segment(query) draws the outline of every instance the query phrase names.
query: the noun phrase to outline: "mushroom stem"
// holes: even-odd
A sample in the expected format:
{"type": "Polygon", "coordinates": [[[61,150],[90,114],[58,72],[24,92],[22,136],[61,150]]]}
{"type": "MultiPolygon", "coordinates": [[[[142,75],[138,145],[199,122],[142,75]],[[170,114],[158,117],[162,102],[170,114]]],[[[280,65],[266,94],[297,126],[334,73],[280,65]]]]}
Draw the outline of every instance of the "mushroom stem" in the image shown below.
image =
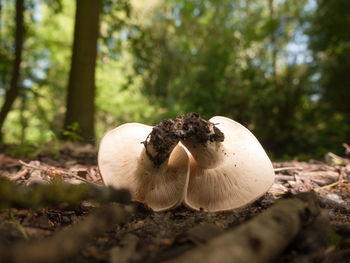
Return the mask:
{"type": "Polygon", "coordinates": [[[201,168],[206,169],[214,168],[220,165],[223,161],[227,154],[225,148],[221,142],[210,142],[210,141],[203,143],[198,143],[194,140],[185,139],[181,141],[186,147],[190,153],[195,162],[197,166],[201,168]]]}
{"type": "Polygon", "coordinates": [[[153,162],[154,166],[158,167],[164,163],[169,159],[171,153],[180,140],[178,136],[175,133],[175,127],[176,121],[172,119],[168,119],[170,120],[165,120],[154,126],[151,132],[143,143],[145,147],[145,152],[149,159],[153,162]]]}
{"type": "Polygon", "coordinates": [[[213,168],[221,164],[224,159],[226,154],[227,154],[222,142],[224,141],[225,137],[223,133],[215,125],[215,123],[202,119],[198,114],[194,113],[190,113],[183,116],[176,118],[182,120],[183,124],[181,128],[182,130],[181,142],[185,145],[198,165],[202,168],[213,168]]]}

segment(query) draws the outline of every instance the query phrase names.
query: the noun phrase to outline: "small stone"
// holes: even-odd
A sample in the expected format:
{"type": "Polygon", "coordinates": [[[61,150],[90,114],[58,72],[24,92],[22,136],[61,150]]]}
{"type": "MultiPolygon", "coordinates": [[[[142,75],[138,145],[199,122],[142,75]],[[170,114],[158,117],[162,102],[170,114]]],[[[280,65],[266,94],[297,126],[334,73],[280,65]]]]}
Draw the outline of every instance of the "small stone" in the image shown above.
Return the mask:
{"type": "Polygon", "coordinates": [[[337,203],[340,203],[338,204],[344,203],[344,201],[339,195],[335,194],[327,194],[326,197],[327,198],[337,203]]]}

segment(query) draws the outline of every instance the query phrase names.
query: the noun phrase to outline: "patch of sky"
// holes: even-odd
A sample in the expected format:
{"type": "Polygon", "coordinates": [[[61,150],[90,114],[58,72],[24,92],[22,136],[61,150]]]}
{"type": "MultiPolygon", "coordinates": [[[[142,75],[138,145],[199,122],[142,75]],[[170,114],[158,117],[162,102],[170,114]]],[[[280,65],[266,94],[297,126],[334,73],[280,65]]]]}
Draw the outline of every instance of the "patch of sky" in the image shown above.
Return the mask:
{"type": "Polygon", "coordinates": [[[321,96],[320,94],[312,94],[311,96],[310,94],[310,99],[312,102],[316,102],[320,100],[321,96]]]}
{"type": "Polygon", "coordinates": [[[174,8],[176,7],[180,9],[181,9],[185,7],[185,3],[183,2],[180,2],[172,4],[173,9],[174,8]]]}
{"type": "Polygon", "coordinates": [[[253,58],[251,61],[252,65],[256,66],[254,67],[259,67],[261,64],[260,60],[256,58],[253,58]]]}
{"type": "Polygon", "coordinates": [[[239,4],[240,7],[243,8],[247,8],[247,3],[248,5],[247,1],[240,1],[239,4]]]}
{"type": "Polygon", "coordinates": [[[122,39],[123,41],[128,39],[129,35],[129,31],[127,29],[123,28],[124,29],[121,29],[120,33],[119,33],[121,41],[122,39]]]}
{"type": "Polygon", "coordinates": [[[320,90],[320,85],[319,81],[321,78],[321,73],[318,72],[314,73],[311,77],[311,82],[312,82],[311,86],[311,90],[314,96],[316,94],[320,96],[321,97],[322,90],[320,90]]]}
{"type": "Polygon", "coordinates": [[[309,0],[305,6],[304,9],[306,11],[311,11],[316,9],[317,5],[317,0],[309,0]]]}
{"type": "Polygon", "coordinates": [[[42,5],[38,4],[40,3],[34,2],[33,3],[33,9],[34,11],[32,17],[35,22],[40,22],[43,18],[43,9],[42,5]]]}
{"type": "Polygon", "coordinates": [[[115,53],[111,55],[112,59],[117,60],[119,60],[121,56],[120,53],[115,53]]]}
{"type": "Polygon", "coordinates": [[[234,9],[236,9],[238,6],[237,2],[235,1],[234,0],[231,4],[231,7],[234,9]]]}
{"type": "Polygon", "coordinates": [[[25,79],[22,84],[23,84],[24,89],[25,88],[29,88],[32,87],[33,83],[34,82],[30,79],[25,79]]]}
{"type": "Polygon", "coordinates": [[[44,70],[40,68],[34,68],[32,71],[35,77],[39,79],[44,79],[46,76],[46,74],[44,70]]]}
{"type": "Polygon", "coordinates": [[[227,18],[226,18],[224,23],[226,28],[232,28],[230,27],[234,26],[234,20],[232,15],[228,15],[227,18]]]}
{"type": "Polygon", "coordinates": [[[313,75],[311,78],[312,82],[318,82],[320,80],[321,76],[321,75],[319,72],[314,74],[313,75]]]}
{"type": "Polygon", "coordinates": [[[181,12],[181,8],[183,8],[179,5],[175,6],[174,5],[172,12],[172,18],[176,19],[175,20],[175,26],[179,27],[180,26],[182,25],[181,12]]]}
{"type": "Polygon", "coordinates": [[[202,12],[201,11],[197,6],[193,11],[194,16],[200,16],[198,15],[202,12]]]}
{"type": "Polygon", "coordinates": [[[310,63],[312,62],[312,58],[310,50],[308,48],[308,44],[309,38],[308,36],[304,34],[302,30],[296,30],[291,42],[287,44],[286,50],[289,56],[288,57],[288,63],[292,64],[293,63],[301,64],[304,63],[310,63]]]}
{"type": "MultiPolygon", "coordinates": [[[[306,63],[311,63],[313,60],[311,52],[308,47],[309,43],[309,37],[304,33],[306,29],[310,26],[310,22],[304,22],[300,27],[295,33],[293,37],[291,42],[286,47],[288,55],[288,63],[295,63],[299,64],[306,63]]],[[[303,10],[304,12],[308,12],[316,9],[317,7],[317,1],[315,0],[308,0],[306,5],[305,5],[303,10]]]]}
{"type": "MultiPolygon", "coordinates": [[[[43,69],[48,69],[50,66],[50,61],[48,59],[44,58],[43,59],[39,59],[38,62],[38,66],[43,69]]],[[[43,53],[44,53],[46,57],[47,57],[52,53],[48,50],[44,50],[43,53]]]]}
{"type": "MultiPolygon", "coordinates": [[[[45,57],[47,57],[51,56],[51,50],[50,50],[46,48],[44,48],[42,52],[45,57]]],[[[50,64],[49,60],[45,59],[41,60],[44,62],[41,62],[45,64],[42,64],[46,67],[49,67],[50,65],[50,64]]]]}
{"type": "Polygon", "coordinates": [[[110,9],[111,11],[110,6],[111,5],[105,4],[104,4],[103,7],[103,11],[106,13],[110,13],[110,9]]]}
{"type": "Polygon", "coordinates": [[[176,19],[175,22],[175,26],[179,27],[183,24],[182,23],[181,19],[176,19]]]}
{"type": "Polygon", "coordinates": [[[180,17],[181,15],[181,7],[179,6],[174,6],[172,10],[172,15],[175,17],[180,17]]]}

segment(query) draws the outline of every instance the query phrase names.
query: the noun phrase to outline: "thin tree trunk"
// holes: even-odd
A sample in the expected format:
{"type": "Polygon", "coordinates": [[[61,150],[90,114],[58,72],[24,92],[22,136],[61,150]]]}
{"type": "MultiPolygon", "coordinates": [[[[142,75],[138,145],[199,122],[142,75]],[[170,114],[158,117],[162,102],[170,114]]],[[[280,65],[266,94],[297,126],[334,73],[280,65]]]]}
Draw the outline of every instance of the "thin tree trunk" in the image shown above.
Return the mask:
{"type": "Polygon", "coordinates": [[[11,109],[12,106],[19,93],[20,87],[19,83],[20,75],[20,67],[22,56],[23,45],[24,27],[24,21],[23,17],[24,13],[24,0],[16,0],[16,21],[15,44],[15,58],[13,66],[13,70],[10,84],[10,88],[7,90],[5,100],[0,112],[0,141],[2,141],[2,133],[1,131],[5,120],[7,115],[11,109]]]}
{"type": "Polygon", "coordinates": [[[2,0],[0,0],[0,42],[2,38],[2,24],[3,26],[2,19],[2,0]]]}
{"type": "MultiPolygon", "coordinates": [[[[273,73],[274,81],[276,85],[278,84],[277,75],[277,42],[275,34],[276,33],[276,29],[274,28],[273,32],[271,32],[271,36],[272,52],[272,61],[273,73]]],[[[268,4],[270,16],[271,21],[275,19],[275,15],[274,0],[268,0],[268,4]]]]}
{"type": "Polygon", "coordinates": [[[79,134],[85,142],[93,142],[94,136],[94,108],[95,86],[95,68],[97,52],[97,41],[99,33],[99,15],[102,4],[102,0],[77,0],[74,39],[72,61],[69,79],[67,99],[67,108],[64,127],[67,128],[74,123],[78,123],[80,131],[79,134]]]}
{"type": "Polygon", "coordinates": [[[20,97],[21,101],[20,112],[20,117],[21,131],[20,140],[22,145],[25,141],[26,135],[26,131],[25,133],[27,126],[28,128],[28,123],[27,119],[24,114],[24,113],[26,106],[27,102],[26,98],[26,94],[24,94],[22,93],[20,97]]]}

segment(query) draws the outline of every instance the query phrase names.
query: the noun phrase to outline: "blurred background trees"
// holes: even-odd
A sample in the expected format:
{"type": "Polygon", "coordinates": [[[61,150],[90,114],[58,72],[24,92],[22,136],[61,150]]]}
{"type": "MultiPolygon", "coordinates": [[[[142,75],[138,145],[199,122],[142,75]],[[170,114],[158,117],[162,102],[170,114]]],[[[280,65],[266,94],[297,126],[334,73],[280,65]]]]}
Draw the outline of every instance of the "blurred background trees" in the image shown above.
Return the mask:
{"type": "MultiPolygon", "coordinates": [[[[18,85],[22,88],[1,130],[6,143],[45,142],[53,140],[63,133],[73,140],[83,139],[91,143],[94,130],[97,142],[106,130],[125,122],[142,122],[153,124],[164,118],[171,117],[191,111],[198,112],[206,118],[217,115],[225,115],[242,123],[254,133],[271,154],[278,158],[292,156],[319,157],[328,151],[340,152],[342,143],[350,141],[350,84],[347,74],[350,70],[350,6],[348,0],[244,0],[168,0],[164,1],[116,0],[102,0],[100,16],[96,66],[85,72],[88,61],[94,61],[94,52],[84,51],[84,47],[93,46],[95,38],[80,38],[82,48],[73,48],[73,38],[76,2],[65,0],[26,0],[24,20],[26,32],[18,85]],[[79,93],[66,109],[66,97],[71,89],[73,75],[80,77],[74,81],[79,93]],[[74,63],[75,52],[81,52],[81,60],[74,63]],[[91,106],[94,101],[95,112],[86,109],[91,106]],[[88,94],[95,94],[94,98],[84,98],[88,94]],[[89,120],[90,126],[86,126],[82,120],[89,120]],[[88,93],[96,87],[96,93],[88,93]],[[74,115],[71,106],[77,110],[74,115]]],[[[1,0],[0,25],[0,105],[5,104],[5,95],[11,87],[11,71],[15,62],[16,5],[19,1],[1,0]]],[[[83,18],[85,26],[93,22],[91,17],[83,18]]],[[[75,38],[85,30],[76,28],[75,38]]]]}
{"type": "MultiPolygon", "coordinates": [[[[348,128],[350,124],[350,80],[349,76],[350,68],[350,13],[350,2],[345,0],[318,0],[318,6],[310,20],[312,24],[308,31],[310,38],[310,47],[313,53],[314,67],[317,68],[319,76],[319,92],[322,97],[322,102],[327,104],[331,111],[335,111],[341,113],[343,122],[348,128]]],[[[346,135],[346,140],[350,141],[350,133],[348,129],[346,135]]]]}
{"type": "Polygon", "coordinates": [[[23,43],[24,33],[24,0],[16,1],[15,13],[14,48],[14,59],[11,72],[10,83],[9,87],[6,89],[5,98],[2,107],[0,111],[0,142],[3,138],[1,131],[8,113],[11,109],[12,105],[17,97],[20,91],[21,85],[19,82],[20,78],[20,66],[22,58],[23,43]]]}

